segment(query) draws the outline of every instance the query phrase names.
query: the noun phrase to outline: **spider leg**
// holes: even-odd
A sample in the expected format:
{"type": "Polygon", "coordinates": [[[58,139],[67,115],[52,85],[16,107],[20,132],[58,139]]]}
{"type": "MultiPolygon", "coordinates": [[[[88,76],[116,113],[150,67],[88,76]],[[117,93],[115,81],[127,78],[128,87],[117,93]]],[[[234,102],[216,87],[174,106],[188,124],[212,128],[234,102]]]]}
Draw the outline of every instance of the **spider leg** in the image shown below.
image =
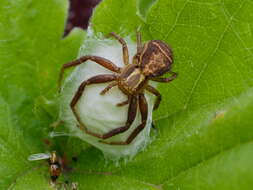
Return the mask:
{"type": "Polygon", "coordinates": [[[142,63],[140,61],[140,57],[142,53],[144,47],[142,45],[141,39],[141,35],[139,31],[138,30],[137,28],[136,34],[137,48],[137,52],[133,58],[133,62],[134,64],[138,64],[142,63]]]}
{"type": "Polygon", "coordinates": [[[102,135],[98,134],[88,131],[88,130],[82,122],[79,115],[78,114],[75,107],[78,102],[84,91],[86,86],[88,85],[100,83],[109,82],[115,80],[117,77],[117,75],[113,74],[105,74],[103,75],[99,75],[89,78],[89,79],[82,82],[74,96],[70,104],[70,106],[74,115],[79,123],[80,124],[80,128],[86,132],[87,133],[93,136],[100,138],[102,138],[102,135]]]}
{"type": "Polygon", "coordinates": [[[118,84],[115,80],[114,82],[111,83],[105,88],[100,92],[100,95],[103,95],[109,91],[110,89],[118,84]]]}
{"type": "Polygon", "coordinates": [[[142,92],[139,96],[139,107],[141,114],[142,123],[136,128],[133,131],[129,136],[126,141],[120,142],[121,141],[115,142],[106,142],[102,141],[103,143],[113,145],[126,145],[130,144],[141,131],[145,128],[148,114],[148,107],[146,99],[143,93],[142,92]]]}
{"type": "Polygon", "coordinates": [[[168,78],[151,78],[150,80],[158,82],[166,82],[164,83],[170,82],[176,78],[178,74],[174,72],[170,71],[169,72],[171,75],[172,73],[172,76],[168,78]]]}
{"type": "Polygon", "coordinates": [[[129,102],[129,97],[128,99],[124,101],[117,104],[118,107],[120,107],[128,104],[129,102]]]}
{"type": "Polygon", "coordinates": [[[161,96],[160,92],[156,89],[150,85],[147,85],[147,87],[145,89],[156,96],[156,99],[155,104],[153,110],[155,110],[159,107],[161,100],[162,97],[161,96]]]}
{"type": "Polygon", "coordinates": [[[110,61],[104,58],[96,56],[92,56],[88,55],[87,56],[83,56],[78,59],[75,60],[65,64],[62,67],[59,75],[58,86],[60,92],[60,90],[62,81],[65,69],[67,69],[81,64],[88,60],[89,60],[93,61],[106,68],[114,72],[118,73],[120,72],[120,68],[118,67],[110,61]]]}
{"type": "Polygon", "coordinates": [[[140,32],[137,30],[136,34],[137,44],[137,54],[139,55],[141,52],[142,47],[141,36],[140,32]]]}
{"type": "MultiPolygon", "coordinates": [[[[137,111],[137,97],[135,96],[131,96],[129,101],[128,116],[125,126],[124,126],[117,128],[114,129],[110,131],[102,136],[103,139],[106,139],[116,135],[124,132],[128,130],[135,119],[137,111]]],[[[108,143],[104,141],[99,141],[107,144],[108,144],[108,143]]]]}
{"type": "Polygon", "coordinates": [[[123,60],[125,65],[128,65],[129,63],[129,57],[128,48],[126,43],[124,39],[117,35],[117,34],[113,32],[109,34],[120,42],[118,43],[121,43],[122,47],[123,55],[123,60]]]}

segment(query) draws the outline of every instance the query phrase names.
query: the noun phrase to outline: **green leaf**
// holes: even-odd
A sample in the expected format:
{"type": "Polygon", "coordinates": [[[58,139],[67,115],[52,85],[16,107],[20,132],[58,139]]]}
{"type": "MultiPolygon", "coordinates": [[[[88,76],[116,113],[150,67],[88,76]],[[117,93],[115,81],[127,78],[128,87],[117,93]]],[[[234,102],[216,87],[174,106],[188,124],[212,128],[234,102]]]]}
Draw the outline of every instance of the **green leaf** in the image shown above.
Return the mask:
{"type": "Polygon", "coordinates": [[[157,0],[137,0],[137,15],[138,15],[145,21],[146,19],[146,15],[147,17],[148,12],[151,7],[156,1],[157,0]]]}
{"type": "MultiPolygon", "coordinates": [[[[104,166],[104,161],[101,157],[97,158],[98,152],[92,149],[87,149],[82,155],[86,162],[77,166],[82,170],[103,171],[111,172],[123,179],[128,178],[155,185],[159,190],[160,185],[165,189],[170,189],[173,178],[177,183],[173,187],[177,189],[189,183],[177,178],[183,172],[190,172],[195,166],[214,158],[220,159],[224,166],[220,163],[219,169],[213,168],[212,176],[206,175],[205,183],[202,187],[208,188],[208,180],[219,175],[218,171],[224,171],[223,177],[219,176],[220,182],[215,189],[223,189],[222,182],[232,170],[239,173],[231,177],[227,183],[238,187],[238,181],[243,180],[245,176],[253,175],[250,169],[244,172],[238,170],[240,166],[229,165],[230,170],[226,170],[226,161],[223,157],[224,153],[237,147],[241,148],[251,141],[253,136],[251,116],[253,112],[252,101],[253,74],[252,49],[253,39],[251,34],[253,26],[252,17],[253,4],[249,1],[240,1],[236,0],[219,3],[212,1],[175,1],[159,0],[150,8],[145,25],[142,24],[142,33],[145,40],[154,39],[160,39],[170,44],[173,49],[175,59],[172,71],[179,72],[179,77],[169,84],[160,84],[159,88],[163,96],[162,104],[155,116],[155,123],[159,131],[155,140],[143,153],[139,153],[135,159],[120,167],[104,166]]],[[[93,18],[102,21],[95,27],[97,32],[103,32],[109,24],[103,20],[109,20],[117,8],[112,11],[106,8],[110,1],[103,1],[103,11],[98,12],[98,7],[93,18]]],[[[121,22],[115,22],[114,31],[120,31],[121,22]]],[[[252,184],[247,182],[243,189],[250,189],[252,184]]],[[[196,183],[192,183],[192,189],[197,189],[196,183]]],[[[237,156],[246,159],[246,154],[242,154],[237,156]]],[[[129,29],[135,23],[133,19],[129,29]]],[[[248,163],[239,162],[242,166],[248,163]]],[[[201,181],[201,175],[197,179],[201,181]]]]}
{"type": "Polygon", "coordinates": [[[31,154],[48,151],[49,147],[46,147],[42,141],[48,137],[49,124],[53,122],[53,115],[44,114],[44,117],[40,117],[35,109],[35,104],[37,100],[42,98],[48,101],[55,95],[56,89],[57,74],[60,66],[65,62],[76,57],[78,50],[83,38],[83,32],[77,30],[73,31],[69,37],[62,39],[67,12],[68,4],[64,1],[51,0],[44,2],[36,1],[26,0],[22,1],[0,1],[0,74],[1,78],[0,83],[0,143],[0,189],[50,189],[48,167],[45,161],[43,166],[40,161],[36,164],[27,161],[27,157],[31,154]]]}
{"type": "Polygon", "coordinates": [[[111,32],[115,32],[123,34],[128,34],[134,32],[132,31],[136,31],[141,22],[140,18],[136,15],[137,10],[136,5],[136,1],[134,0],[130,0],[126,1],[122,0],[105,0],[107,1],[102,1],[96,9],[91,21],[91,25],[96,32],[100,32],[106,35],[110,33],[111,32]]]}
{"type": "Polygon", "coordinates": [[[251,32],[252,31],[253,5],[252,1],[233,0],[229,0],[218,3],[214,1],[207,1],[191,2],[183,0],[172,1],[161,0],[155,4],[147,18],[148,30],[153,38],[160,39],[170,44],[174,51],[175,62],[173,70],[179,73],[179,78],[170,84],[174,88],[161,88],[162,94],[169,96],[165,97],[159,113],[158,118],[164,117],[182,110],[195,109],[221,102],[227,98],[239,95],[253,85],[253,65],[252,48],[253,40],[251,32]]]}
{"type": "Polygon", "coordinates": [[[164,188],[167,189],[219,189],[226,190],[247,189],[251,189],[253,184],[252,183],[252,162],[251,157],[252,159],[253,154],[252,150],[253,146],[252,142],[250,142],[234,148],[230,150],[226,151],[220,155],[207,161],[172,179],[165,183],[164,188]]]}
{"type": "Polygon", "coordinates": [[[157,130],[151,131],[155,139],[144,151],[128,162],[108,163],[97,149],[84,144],[78,139],[63,137],[54,140],[51,148],[43,144],[43,139],[48,138],[49,126],[57,118],[57,109],[51,101],[56,95],[56,83],[60,66],[64,63],[75,58],[84,34],[76,29],[66,38],[62,39],[63,30],[68,6],[60,0],[40,1],[31,0],[17,1],[6,1],[0,2],[0,125],[0,189],[50,189],[47,164],[42,161],[32,163],[27,161],[27,157],[31,154],[55,149],[62,154],[78,157],[77,163],[70,163],[73,170],[64,176],[67,180],[78,183],[79,189],[116,189],[195,189],[252,189],[253,169],[251,165],[253,132],[252,126],[253,102],[253,31],[253,3],[248,0],[199,1],[177,0],[157,0],[146,12],[149,3],[118,0],[103,0],[94,12],[90,26],[98,33],[116,32],[131,36],[140,25],[144,40],[159,39],[171,44],[174,54],[174,64],[172,70],[179,73],[179,77],[169,84],[158,84],[163,97],[161,105],[154,117],[157,130]],[[146,18],[144,23],[136,13],[141,12],[146,18]]]}

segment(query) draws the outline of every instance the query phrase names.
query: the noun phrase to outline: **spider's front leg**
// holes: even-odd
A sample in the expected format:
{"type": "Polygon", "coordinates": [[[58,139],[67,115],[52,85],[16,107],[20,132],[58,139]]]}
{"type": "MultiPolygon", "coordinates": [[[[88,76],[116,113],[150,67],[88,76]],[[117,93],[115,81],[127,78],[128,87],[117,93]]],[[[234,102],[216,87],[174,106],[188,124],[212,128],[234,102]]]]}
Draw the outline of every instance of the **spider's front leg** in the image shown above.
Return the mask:
{"type": "Polygon", "coordinates": [[[74,96],[70,104],[71,110],[72,108],[73,113],[80,125],[80,128],[86,132],[87,133],[91,135],[99,138],[103,138],[103,135],[97,134],[92,132],[88,130],[82,122],[80,117],[77,112],[75,107],[78,102],[84,91],[86,86],[89,85],[93,84],[109,82],[117,79],[117,75],[113,74],[105,74],[103,75],[99,75],[92,77],[87,80],[83,82],[82,82],[74,96]]]}
{"type": "Polygon", "coordinates": [[[64,73],[65,70],[69,68],[77,66],[83,63],[88,60],[89,60],[93,61],[106,68],[114,72],[118,73],[120,72],[120,68],[118,67],[110,61],[104,58],[98,56],[94,56],[86,55],[88,56],[83,56],[78,59],[75,60],[71,62],[64,64],[61,69],[59,76],[58,84],[59,92],[60,90],[62,81],[64,73]]]}
{"type": "Polygon", "coordinates": [[[141,35],[139,31],[136,32],[137,46],[137,54],[140,55],[142,48],[141,35]]]}
{"type": "Polygon", "coordinates": [[[117,35],[117,34],[113,32],[108,35],[110,35],[119,41],[119,42],[122,46],[123,58],[124,64],[127,65],[129,64],[129,57],[128,48],[126,43],[124,39],[117,35]]]}
{"type": "Polygon", "coordinates": [[[126,141],[120,142],[122,141],[114,142],[108,142],[102,141],[103,143],[113,145],[126,145],[130,144],[141,131],[145,128],[148,115],[148,105],[145,97],[143,93],[142,92],[139,96],[139,107],[141,114],[141,118],[142,122],[139,126],[135,128],[131,134],[129,136],[126,141]]]}

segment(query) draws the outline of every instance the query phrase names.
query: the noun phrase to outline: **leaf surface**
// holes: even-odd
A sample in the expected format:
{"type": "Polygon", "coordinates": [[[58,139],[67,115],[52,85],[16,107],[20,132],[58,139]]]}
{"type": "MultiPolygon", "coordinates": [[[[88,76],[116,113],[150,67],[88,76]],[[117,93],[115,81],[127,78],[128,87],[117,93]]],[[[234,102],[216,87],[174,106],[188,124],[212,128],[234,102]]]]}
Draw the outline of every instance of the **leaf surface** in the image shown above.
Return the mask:
{"type": "Polygon", "coordinates": [[[26,1],[0,2],[0,27],[0,42],[0,114],[0,179],[0,189],[50,189],[47,164],[42,161],[32,163],[27,161],[27,156],[34,153],[44,152],[53,148],[60,152],[69,156],[77,155],[78,161],[70,165],[75,169],[66,174],[65,178],[73,182],[78,182],[79,189],[133,189],[137,190],[148,189],[242,189],[251,189],[253,170],[251,165],[253,131],[252,126],[253,98],[253,3],[249,0],[196,1],[182,0],[156,0],[145,13],[146,19],[141,19],[136,12],[146,10],[147,4],[121,0],[103,0],[94,12],[91,22],[92,28],[98,33],[116,32],[125,35],[134,35],[135,30],[140,26],[144,41],[152,39],[162,40],[170,44],[174,53],[174,62],[172,70],[179,73],[179,77],[169,84],[159,84],[159,90],[162,94],[163,100],[159,109],[155,114],[154,119],[157,130],[151,131],[155,140],[132,160],[127,162],[107,163],[99,151],[74,138],[59,137],[51,148],[43,144],[43,139],[47,138],[48,132],[52,130],[49,126],[57,117],[57,110],[52,102],[56,94],[56,83],[60,66],[64,63],[75,58],[84,36],[83,32],[75,30],[66,38],[62,38],[67,9],[66,2],[56,0],[44,2],[27,0],[26,1]]]}
{"type": "Polygon", "coordinates": [[[53,98],[56,90],[56,84],[57,78],[54,76],[59,72],[59,68],[61,64],[75,58],[84,35],[82,31],[76,30],[68,37],[62,40],[68,5],[65,1],[26,1],[0,1],[0,74],[1,78],[0,83],[0,145],[0,189],[28,189],[32,187],[38,189],[50,189],[48,167],[45,161],[33,163],[27,161],[27,157],[31,154],[48,151],[49,147],[46,147],[42,141],[48,137],[49,124],[53,121],[52,116],[43,111],[43,117],[37,113],[36,100],[41,99],[50,104],[50,98],[53,98]]]}

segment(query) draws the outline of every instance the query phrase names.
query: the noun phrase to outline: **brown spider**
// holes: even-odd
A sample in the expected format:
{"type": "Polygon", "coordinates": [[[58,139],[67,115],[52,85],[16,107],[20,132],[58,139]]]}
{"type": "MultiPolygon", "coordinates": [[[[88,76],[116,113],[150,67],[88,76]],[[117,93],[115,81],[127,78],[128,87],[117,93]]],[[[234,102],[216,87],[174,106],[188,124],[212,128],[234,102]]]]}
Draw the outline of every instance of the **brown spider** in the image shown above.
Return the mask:
{"type": "Polygon", "coordinates": [[[114,145],[125,145],[130,144],[133,140],[145,127],[148,113],[148,107],[144,92],[146,90],[154,94],[157,98],[154,106],[154,110],[158,108],[161,100],[161,94],[153,87],[148,84],[149,80],[160,82],[169,82],[176,78],[177,73],[170,71],[173,58],[171,49],[164,43],[158,40],[152,40],[142,45],[141,40],[141,36],[139,32],[137,32],[137,52],[132,61],[132,64],[129,64],[129,55],[127,45],[125,41],[115,33],[111,33],[110,35],[118,40],[122,46],[124,66],[122,69],[118,67],[110,61],[104,58],[96,56],[83,56],[78,59],[63,65],[61,69],[59,80],[59,87],[60,87],[64,72],[65,69],[79,65],[87,60],[91,60],[108,69],[116,73],[114,74],[106,74],[94,76],[86,80],[81,83],[70,104],[72,111],[80,125],[79,127],[88,134],[103,139],[107,139],[111,137],[124,132],[128,130],[135,119],[137,110],[137,104],[139,104],[139,109],[141,113],[141,123],[129,136],[125,142],[112,142],[100,141],[104,143],[114,145]],[[129,104],[128,113],[128,117],[125,125],[114,129],[104,134],[98,134],[88,130],[81,120],[75,108],[87,85],[99,83],[104,83],[107,82],[111,82],[100,94],[102,95],[109,91],[112,87],[117,86],[122,92],[128,96],[127,100],[116,105],[121,106],[129,104]],[[168,78],[158,78],[161,76],[167,72],[173,75],[168,78]]]}

